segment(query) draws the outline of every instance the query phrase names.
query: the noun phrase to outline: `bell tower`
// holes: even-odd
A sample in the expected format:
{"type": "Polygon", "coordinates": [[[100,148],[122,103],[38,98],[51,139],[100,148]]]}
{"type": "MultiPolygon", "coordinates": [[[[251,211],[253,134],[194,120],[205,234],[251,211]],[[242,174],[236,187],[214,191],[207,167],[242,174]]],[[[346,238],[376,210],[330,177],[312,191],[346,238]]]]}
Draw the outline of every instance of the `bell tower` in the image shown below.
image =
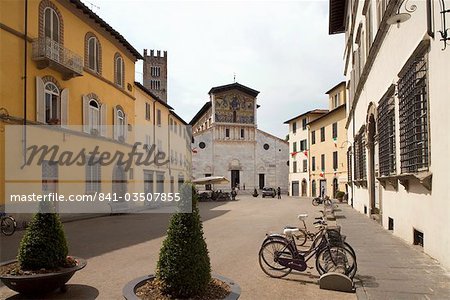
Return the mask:
{"type": "Polygon", "coordinates": [[[162,100],[167,103],[167,51],[164,51],[162,56],[160,50],[155,51],[151,50],[148,54],[147,49],[144,49],[143,76],[143,84],[146,88],[152,92],[162,100]]]}

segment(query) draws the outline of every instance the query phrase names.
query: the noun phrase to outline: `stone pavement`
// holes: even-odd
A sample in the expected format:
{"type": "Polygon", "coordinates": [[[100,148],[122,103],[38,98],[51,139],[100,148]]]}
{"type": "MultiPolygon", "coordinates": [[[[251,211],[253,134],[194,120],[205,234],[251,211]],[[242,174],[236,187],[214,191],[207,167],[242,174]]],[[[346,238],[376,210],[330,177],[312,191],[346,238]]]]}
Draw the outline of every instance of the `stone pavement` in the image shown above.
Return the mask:
{"type": "Polygon", "coordinates": [[[438,262],[422,252],[422,248],[408,244],[388,231],[384,229],[374,221],[354,210],[348,205],[342,204],[336,213],[338,222],[342,227],[342,231],[347,237],[347,242],[351,244],[357,254],[358,272],[355,278],[358,299],[450,299],[450,273],[443,269],[438,262]]]}
{"type": "MultiPolygon", "coordinates": [[[[356,299],[356,295],[372,299],[426,299],[426,296],[437,299],[443,299],[449,295],[450,289],[439,275],[444,273],[435,262],[422,253],[400,241],[371,221],[345,205],[341,205],[341,216],[338,220],[342,225],[348,241],[355,247],[358,256],[359,274],[362,284],[355,294],[320,290],[317,282],[318,276],[314,268],[304,273],[292,273],[283,279],[275,279],[267,277],[259,268],[257,254],[266,231],[280,231],[283,226],[299,224],[296,218],[297,213],[305,212],[309,213],[308,226],[312,226],[313,218],[321,208],[312,206],[310,199],[284,197],[280,200],[269,198],[255,198],[241,195],[236,202],[201,203],[200,208],[213,271],[233,279],[242,287],[241,299],[356,299]],[[395,256],[396,260],[391,260],[389,256],[395,256]]],[[[138,214],[130,215],[111,216],[65,223],[65,228],[69,243],[70,254],[87,258],[89,263],[85,269],[75,274],[69,283],[68,292],[64,294],[56,293],[50,295],[48,299],[122,299],[121,292],[123,286],[131,279],[154,272],[160,247],[166,232],[169,216],[164,214],[138,214]]],[[[9,237],[0,236],[0,261],[14,258],[22,232],[9,237]]],[[[0,299],[22,299],[5,287],[0,287],[0,299]]],[[[314,267],[314,260],[309,264],[314,267]]]]}

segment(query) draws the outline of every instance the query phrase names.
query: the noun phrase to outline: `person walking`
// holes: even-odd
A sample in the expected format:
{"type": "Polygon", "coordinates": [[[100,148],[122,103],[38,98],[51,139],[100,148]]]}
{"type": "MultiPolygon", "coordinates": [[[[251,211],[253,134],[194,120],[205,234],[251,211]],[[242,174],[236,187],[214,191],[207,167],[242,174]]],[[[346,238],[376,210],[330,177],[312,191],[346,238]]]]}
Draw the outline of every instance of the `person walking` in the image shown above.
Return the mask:
{"type": "Polygon", "coordinates": [[[281,188],[279,187],[278,186],[277,191],[278,199],[281,199],[281,188]]]}

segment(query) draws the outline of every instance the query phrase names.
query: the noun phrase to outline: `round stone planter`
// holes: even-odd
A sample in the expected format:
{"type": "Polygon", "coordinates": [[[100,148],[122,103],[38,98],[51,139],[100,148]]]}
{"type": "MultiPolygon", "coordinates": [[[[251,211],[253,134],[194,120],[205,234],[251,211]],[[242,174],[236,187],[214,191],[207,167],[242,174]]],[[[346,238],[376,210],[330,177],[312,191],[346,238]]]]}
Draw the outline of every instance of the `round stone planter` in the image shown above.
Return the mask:
{"type": "MultiPolygon", "coordinates": [[[[69,281],[76,271],[83,269],[87,264],[86,260],[78,257],[73,257],[77,262],[76,266],[69,268],[63,268],[58,272],[41,274],[25,275],[0,275],[0,280],[9,288],[21,294],[30,295],[38,295],[51,292],[59,288],[63,291],[65,291],[65,284],[69,281]]],[[[4,266],[16,262],[16,260],[12,260],[0,264],[2,266],[4,266]]]]}
{"type": "MultiPolygon", "coordinates": [[[[136,290],[143,285],[149,280],[153,280],[156,276],[152,274],[137,278],[133,280],[126,284],[122,291],[124,298],[128,300],[141,300],[136,295],[136,290]]],[[[230,288],[230,294],[223,300],[236,300],[240,297],[241,289],[239,285],[230,279],[220,275],[212,274],[211,277],[220,280],[226,283],[230,288]]]]}

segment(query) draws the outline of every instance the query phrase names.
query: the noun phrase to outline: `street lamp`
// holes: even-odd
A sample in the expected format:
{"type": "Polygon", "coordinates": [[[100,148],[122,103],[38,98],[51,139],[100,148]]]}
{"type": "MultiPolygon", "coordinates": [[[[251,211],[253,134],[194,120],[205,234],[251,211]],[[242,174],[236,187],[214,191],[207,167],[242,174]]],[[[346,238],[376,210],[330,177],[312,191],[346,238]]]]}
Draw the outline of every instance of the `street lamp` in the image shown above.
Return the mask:
{"type": "Polygon", "coordinates": [[[441,18],[441,22],[442,30],[437,31],[440,33],[441,37],[440,41],[442,41],[444,42],[444,46],[442,50],[445,50],[448,44],[449,39],[450,41],[450,36],[449,32],[450,28],[447,28],[446,21],[446,14],[449,13],[450,13],[450,9],[446,9],[444,0],[439,0],[441,11],[440,10],[441,18]]]}
{"type": "Polygon", "coordinates": [[[387,19],[387,24],[390,25],[397,24],[398,29],[399,28],[401,23],[405,22],[411,18],[411,13],[415,12],[417,8],[418,7],[414,4],[408,5],[409,0],[403,0],[400,4],[398,8],[396,13],[387,19]],[[404,7],[405,12],[402,13],[400,12],[402,7],[404,7]]]}

